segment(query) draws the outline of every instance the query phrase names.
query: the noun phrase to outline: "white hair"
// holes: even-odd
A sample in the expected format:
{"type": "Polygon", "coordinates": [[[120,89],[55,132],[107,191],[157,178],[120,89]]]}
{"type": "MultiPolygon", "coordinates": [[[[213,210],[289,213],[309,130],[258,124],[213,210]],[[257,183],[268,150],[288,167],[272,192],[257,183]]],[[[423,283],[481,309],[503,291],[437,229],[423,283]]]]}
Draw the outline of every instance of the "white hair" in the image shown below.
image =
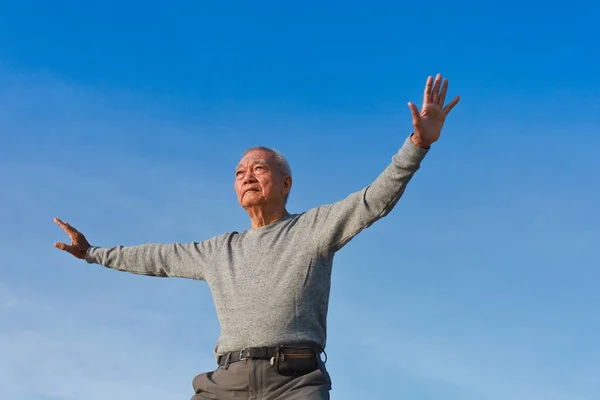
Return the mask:
{"type": "MultiPolygon", "coordinates": [[[[284,179],[287,176],[292,177],[292,172],[289,163],[285,157],[282,153],[275,149],[262,146],[256,146],[248,149],[243,153],[243,157],[250,152],[256,150],[266,151],[274,155],[275,157],[279,172],[284,179]]],[[[289,191],[284,198],[285,202],[287,202],[289,195],[289,191]]]]}

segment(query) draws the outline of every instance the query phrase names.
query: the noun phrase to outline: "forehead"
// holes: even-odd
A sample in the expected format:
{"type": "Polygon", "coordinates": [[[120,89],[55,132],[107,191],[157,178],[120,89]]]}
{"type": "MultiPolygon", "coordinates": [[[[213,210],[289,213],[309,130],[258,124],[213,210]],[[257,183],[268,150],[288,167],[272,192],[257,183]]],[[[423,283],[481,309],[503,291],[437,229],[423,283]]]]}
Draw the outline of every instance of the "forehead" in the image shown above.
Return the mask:
{"type": "Polygon", "coordinates": [[[246,154],[242,158],[238,164],[238,167],[249,165],[257,163],[265,163],[270,165],[274,162],[274,158],[275,158],[274,154],[268,151],[264,150],[257,149],[255,150],[251,150],[246,154]]]}

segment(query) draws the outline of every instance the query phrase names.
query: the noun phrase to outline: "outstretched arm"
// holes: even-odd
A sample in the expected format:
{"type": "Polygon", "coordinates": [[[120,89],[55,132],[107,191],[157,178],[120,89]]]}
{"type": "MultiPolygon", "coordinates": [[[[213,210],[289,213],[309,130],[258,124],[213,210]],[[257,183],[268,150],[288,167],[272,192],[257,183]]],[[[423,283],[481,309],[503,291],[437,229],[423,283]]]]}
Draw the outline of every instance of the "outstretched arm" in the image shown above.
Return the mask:
{"type": "Polygon", "coordinates": [[[103,248],[91,246],[83,234],[67,223],[55,218],[55,222],[65,231],[73,243],[69,244],[59,242],[55,243],[55,247],[69,253],[78,258],[83,259],[90,263],[96,263],[112,269],[144,275],[162,277],[181,277],[193,279],[204,280],[207,270],[215,256],[222,241],[217,237],[201,242],[186,244],[180,244],[176,242],[171,244],[146,244],[138,246],[119,246],[108,248],[103,248]]]}
{"type": "Polygon", "coordinates": [[[438,140],[447,115],[458,102],[459,98],[455,98],[448,104],[444,106],[448,85],[447,79],[442,82],[442,76],[438,74],[435,80],[430,75],[426,82],[422,108],[420,112],[412,102],[408,104],[411,110],[414,132],[404,143],[398,152],[393,157],[391,163],[372,184],[338,202],[313,209],[307,213],[308,220],[312,222],[318,247],[325,251],[336,251],[340,249],[358,233],[389,213],[403,194],[407,185],[420,166],[421,162],[434,142],[438,140]]]}

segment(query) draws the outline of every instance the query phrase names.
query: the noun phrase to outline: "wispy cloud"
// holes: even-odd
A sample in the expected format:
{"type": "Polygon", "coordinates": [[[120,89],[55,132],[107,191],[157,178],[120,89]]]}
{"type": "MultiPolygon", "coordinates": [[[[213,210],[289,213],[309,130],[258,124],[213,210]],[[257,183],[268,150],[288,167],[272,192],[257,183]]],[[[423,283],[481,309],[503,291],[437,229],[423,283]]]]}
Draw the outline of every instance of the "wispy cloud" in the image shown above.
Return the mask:
{"type": "MultiPolygon", "coordinates": [[[[25,400],[52,398],[64,400],[79,399],[83,396],[92,399],[121,398],[160,399],[190,397],[192,375],[214,367],[213,361],[208,352],[202,352],[204,356],[189,357],[189,354],[201,352],[193,349],[200,343],[191,343],[185,354],[179,354],[173,343],[186,337],[181,334],[176,341],[167,323],[174,319],[165,313],[130,306],[101,308],[90,302],[63,304],[56,300],[40,298],[29,289],[24,288],[18,293],[3,288],[2,299],[9,298],[11,307],[0,309],[0,319],[4,321],[0,334],[0,390],[4,394],[2,398],[25,400]],[[124,321],[135,319],[135,326],[124,321]],[[86,316],[86,311],[95,314],[86,316]]],[[[210,346],[210,342],[200,334],[195,337],[210,346]]]]}
{"type": "Polygon", "coordinates": [[[76,260],[52,247],[54,241],[68,240],[52,220],[52,216],[60,216],[79,226],[93,244],[107,245],[200,240],[221,232],[232,218],[222,205],[235,201],[227,184],[221,192],[212,177],[165,162],[158,165],[155,160],[169,158],[137,148],[127,129],[139,123],[137,129],[146,129],[144,134],[155,137],[180,129],[167,118],[127,115],[84,88],[73,87],[50,78],[4,74],[0,80],[6,83],[0,91],[0,136],[9,139],[5,157],[0,158],[0,179],[3,183],[0,237],[2,280],[0,286],[0,398],[9,400],[136,399],[191,398],[193,375],[215,368],[212,349],[218,336],[218,327],[206,283],[129,276],[76,260]],[[212,212],[191,215],[190,210],[206,207],[206,186],[211,186],[212,212]],[[120,145],[114,141],[120,134],[124,138],[120,145]],[[90,148],[96,156],[89,158],[90,148]]]}
{"type": "MultiPolygon", "coordinates": [[[[572,371],[551,371],[538,360],[532,359],[531,348],[524,348],[525,342],[515,341],[505,335],[500,334],[486,340],[478,345],[463,338],[450,338],[440,341],[427,336],[413,337],[401,335],[386,339],[392,340],[397,357],[380,356],[377,360],[377,364],[394,370],[398,379],[408,375],[436,385],[446,385],[449,389],[458,389],[463,394],[463,398],[487,400],[592,400],[594,396],[590,388],[577,387],[573,379],[577,375],[572,371]]],[[[378,354],[384,354],[384,346],[376,345],[366,340],[363,344],[378,354]]],[[[528,341],[537,353],[543,351],[543,347],[535,345],[535,334],[528,341]]],[[[578,371],[587,375],[590,371],[578,371]]]]}
{"type": "MultiPolygon", "coordinates": [[[[459,306],[453,300],[445,299],[446,305],[423,296],[397,294],[397,303],[389,303],[379,297],[380,308],[370,310],[352,297],[334,300],[331,321],[335,326],[335,333],[344,335],[330,346],[336,357],[331,362],[334,366],[335,378],[346,383],[347,375],[360,375],[364,382],[395,382],[395,398],[412,396],[419,399],[443,398],[469,400],[594,400],[600,388],[599,381],[600,355],[593,338],[581,337],[582,343],[576,343],[577,334],[559,329],[549,330],[543,325],[537,327],[535,319],[526,327],[494,320],[494,313],[491,309],[487,321],[474,321],[457,311],[450,315],[443,315],[443,310],[458,310],[459,306]],[[348,348],[352,348],[352,356],[343,354],[348,348]],[[351,360],[361,360],[355,365],[351,360]]],[[[380,388],[371,386],[363,391],[365,396],[390,396],[390,387],[386,384],[380,388]]],[[[355,385],[353,390],[359,399],[363,385],[355,385]]]]}
{"type": "MultiPolygon", "coordinates": [[[[52,79],[1,73],[0,106],[0,135],[10,138],[0,161],[2,209],[0,213],[0,266],[3,272],[0,290],[0,397],[10,400],[133,399],[189,398],[193,375],[214,368],[212,348],[219,332],[210,294],[204,282],[156,279],[114,272],[70,258],[51,247],[54,241],[66,239],[50,218],[56,215],[79,225],[94,244],[105,245],[196,240],[247,226],[245,216],[235,203],[230,184],[231,168],[248,138],[238,133],[234,149],[212,137],[213,127],[196,121],[182,124],[165,114],[144,112],[124,96],[113,105],[109,96],[52,79]]],[[[570,194],[547,199],[552,190],[530,190],[523,183],[516,194],[498,195],[510,187],[500,179],[492,195],[465,184],[456,190],[473,201],[440,202],[439,196],[415,196],[422,188],[417,180],[393,216],[372,228],[336,257],[330,321],[329,365],[334,379],[332,399],[368,398],[375,391],[382,398],[389,398],[390,382],[409,399],[452,398],[463,400],[591,400],[600,390],[600,356],[594,342],[600,327],[593,311],[597,274],[566,265],[569,260],[582,260],[581,265],[592,266],[595,234],[587,221],[598,216],[593,200],[580,200],[579,208],[566,213],[555,212],[569,207],[570,194]]],[[[319,169],[304,172],[306,192],[298,191],[295,202],[300,209],[340,195],[338,184],[357,189],[371,176],[356,166],[356,174],[334,183],[321,173],[344,162],[324,150],[312,149],[314,136],[293,142],[312,156],[321,151],[319,169]]],[[[225,119],[220,132],[243,131],[243,126],[225,119]]]]}

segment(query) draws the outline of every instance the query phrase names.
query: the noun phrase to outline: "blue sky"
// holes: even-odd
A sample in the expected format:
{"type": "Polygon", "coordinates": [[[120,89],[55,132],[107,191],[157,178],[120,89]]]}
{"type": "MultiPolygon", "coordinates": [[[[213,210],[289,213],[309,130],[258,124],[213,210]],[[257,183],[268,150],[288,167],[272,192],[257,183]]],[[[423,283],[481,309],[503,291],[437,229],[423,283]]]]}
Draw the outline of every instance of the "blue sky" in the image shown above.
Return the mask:
{"type": "Polygon", "coordinates": [[[600,215],[600,91],[597,18],[600,6],[590,1],[572,1],[558,10],[542,2],[370,2],[215,2],[57,2],[21,1],[0,5],[0,303],[0,398],[14,400],[116,399],[159,399],[190,398],[192,376],[214,368],[212,352],[219,330],[208,287],[202,282],[134,276],[83,263],[51,247],[65,236],[52,222],[54,215],[72,223],[96,246],[199,241],[228,231],[248,229],[249,221],[233,194],[233,170],[244,148],[259,144],[276,147],[288,157],[295,175],[289,210],[297,212],[342,198],[372,182],[411,131],[408,101],[419,102],[426,76],[440,72],[450,79],[450,94],[463,98],[394,212],[351,241],[335,258],[329,320],[328,367],[333,379],[332,399],[595,400],[600,392],[598,259],[600,215]]]}

